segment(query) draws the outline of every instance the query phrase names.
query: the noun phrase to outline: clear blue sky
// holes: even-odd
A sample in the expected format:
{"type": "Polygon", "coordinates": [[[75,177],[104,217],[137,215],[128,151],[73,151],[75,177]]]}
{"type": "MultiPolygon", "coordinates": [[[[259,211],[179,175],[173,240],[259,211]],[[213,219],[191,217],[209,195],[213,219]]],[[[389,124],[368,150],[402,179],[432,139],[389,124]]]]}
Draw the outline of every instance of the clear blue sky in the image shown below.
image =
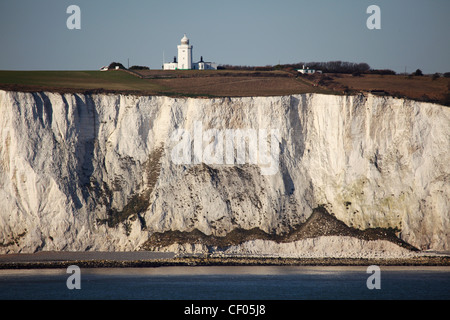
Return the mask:
{"type": "Polygon", "coordinates": [[[131,65],[142,65],[157,69],[161,68],[164,51],[167,62],[177,54],[176,46],[186,32],[194,47],[193,55],[196,62],[202,55],[205,60],[225,64],[258,66],[317,61],[335,61],[366,62],[373,68],[388,68],[402,73],[407,66],[407,71],[411,72],[419,68],[425,73],[450,72],[450,0],[444,0],[275,0],[119,0],[0,0],[0,70],[95,70],[114,61],[120,62],[127,66],[128,57],[131,65]],[[81,8],[81,30],[70,30],[66,28],[67,7],[74,4],[81,8]],[[367,7],[374,4],[381,8],[381,30],[370,30],[366,27],[367,7]]]}

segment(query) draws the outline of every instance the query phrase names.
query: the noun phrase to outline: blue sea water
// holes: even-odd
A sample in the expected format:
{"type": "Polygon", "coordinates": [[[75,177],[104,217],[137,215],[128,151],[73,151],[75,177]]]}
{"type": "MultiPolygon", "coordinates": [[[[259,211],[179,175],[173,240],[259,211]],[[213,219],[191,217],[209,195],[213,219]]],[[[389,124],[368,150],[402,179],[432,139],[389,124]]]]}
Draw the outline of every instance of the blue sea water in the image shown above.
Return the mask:
{"type": "Polygon", "coordinates": [[[66,269],[14,270],[0,270],[0,300],[57,300],[71,300],[75,299],[90,300],[120,299],[133,300],[306,300],[370,300],[374,299],[391,300],[450,300],[450,267],[380,267],[380,289],[368,289],[366,282],[371,275],[365,267],[292,267],[288,266],[228,267],[210,267],[184,267],[80,269],[80,289],[68,289],[66,282],[71,275],[66,269]]]}

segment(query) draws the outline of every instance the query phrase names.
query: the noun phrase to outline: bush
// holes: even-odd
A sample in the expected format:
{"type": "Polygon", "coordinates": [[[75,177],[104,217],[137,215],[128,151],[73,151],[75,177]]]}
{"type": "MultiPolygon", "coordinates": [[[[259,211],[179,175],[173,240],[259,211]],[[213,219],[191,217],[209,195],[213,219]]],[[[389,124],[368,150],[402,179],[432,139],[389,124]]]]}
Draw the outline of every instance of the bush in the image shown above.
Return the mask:
{"type": "Polygon", "coordinates": [[[357,72],[364,73],[370,71],[370,66],[366,63],[357,63],[338,61],[331,61],[327,62],[320,62],[300,63],[300,69],[303,64],[311,69],[321,70],[325,73],[341,73],[352,74],[353,72],[357,72]]]}
{"type": "Polygon", "coordinates": [[[244,66],[222,65],[223,68],[229,70],[255,70],[259,71],[278,70],[284,70],[289,68],[294,70],[302,68],[303,66],[308,67],[311,69],[320,70],[324,73],[342,73],[351,74],[354,72],[366,73],[370,70],[370,66],[366,63],[357,63],[341,61],[330,61],[328,62],[302,62],[291,64],[279,64],[275,66],[258,66],[254,67],[250,66],[244,66]]]}
{"type": "Polygon", "coordinates": [[[367,72],[368,73],[372,74],[389,75],[396,75],[396,72],[392,70],[388,69],[372,69],[367,72]]]}
{"type": "Polygon", "coordinates": [[[439,73],[435,73],[434,75],[433,73],[432,80],[436,80],[436,79],[440,78],[440,74],[439,73]]]}
{"type": "Polygon", "coordinates": [[[112,62],[108,67],[109,70],[113,69],[112,70],[116,69],[117,65],[119,68],[120,69],[127,69],[120,63],[116,62],[112,62]]]}
{"type": "Polygon", "coordinates": [[[271,66],[263,66],[265,67],[259,66],[259,67],[257,66],[252,69],[255,71],[272,71],[273,69],[273,67],[271,66]]]}
{"type": "Polygon", "coordinates": [[[146,66],[142,66],[134,65],[130,67],[129,70],[149,70],[149,67],[146,66]]]}

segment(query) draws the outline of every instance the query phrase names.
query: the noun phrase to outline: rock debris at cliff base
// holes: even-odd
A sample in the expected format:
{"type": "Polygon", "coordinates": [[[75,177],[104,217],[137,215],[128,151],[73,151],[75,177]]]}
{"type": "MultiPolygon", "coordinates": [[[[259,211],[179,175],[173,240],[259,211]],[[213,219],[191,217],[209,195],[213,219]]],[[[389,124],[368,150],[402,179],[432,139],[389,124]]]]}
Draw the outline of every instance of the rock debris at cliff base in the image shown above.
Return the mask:
{"type": "MultiPolygon", "coordinates": [[[[314,209],[311,215],[305,223],[296,226],[292,226],[292,230],[284,234],[269,234],[256,227],[250,230],[240,229],[235,229],[223,236],[206,235],[197,229],[189,232],[173,231],[168,231],[161,233],[153,233],[141,248],[145,250],[166,250],[183,251],[191,253],[254,253],[260,255],[270,255],[273,251],[278,254],[287,249],[286,254],[292,256],[303,254],[316,255],[317,248],[309,248],[316,243],[322,242],[325,246],[328,239],[330,247],[337,241],[342,240],[341,247],[348,243],[383,243],[378,250],[387,251],[389,247],[397,249],[396,245],[407,250],[397,250],[406,254],[410,251],[418,251],[418,249],[398,238],[394,232],[397,230],[377,228],[362,230],[349,227],[328,213],[324,207],[319,207],[314,209]]],[[[364,251],[364,246],[358,245],[359,250],[364,251]]],[[[334,251],[330,250],[325,255],[332,255],[334,251]]],[[[358,252],[355,246],[352,251],[358,252]]],[[[360,251],[359,255],[365,255],[360,251]]]]}

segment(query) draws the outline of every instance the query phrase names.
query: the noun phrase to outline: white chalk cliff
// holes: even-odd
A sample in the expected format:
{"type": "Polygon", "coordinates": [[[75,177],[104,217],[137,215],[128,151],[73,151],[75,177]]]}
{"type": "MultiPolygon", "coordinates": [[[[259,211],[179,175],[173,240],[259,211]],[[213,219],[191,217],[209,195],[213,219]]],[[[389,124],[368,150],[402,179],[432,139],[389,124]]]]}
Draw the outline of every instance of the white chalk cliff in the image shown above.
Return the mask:
{"type": "MultiPolygon", "coordinates": [[[[450,108],[435,104],[372,95],[342,96],[311,94],[274,97],[216,98],[205,99],[93,94],[28,93],[0,91],[0,252],[32,252],[40,250],[139,250],[154,232],[198,230],[207,235],[224,236],[236,228],[247,229],[258,228],[269,234],[281,234],[306,221],[315,207],[322,205],[339,220],[354,228],[394,228],[401,239],[420,249],[449,250],[450,216],[450,108]],[[216,129],[221,132],[240,129],[277,129],[279,150],[276,174],[262,175],[262,167],[254,163],[234,164],[175,163],[172,152],[177,144],[173,134],[179,129],[194,132],[196,123],[201,123],[203,130],[216,129]]],[[[261,242],[267,250],[281,251],[278,245],[256,240],[243,245],[256,252],[255,246],[261,242]]],[[[202,150],[219,150],[222,145],[215,138],[203,143],[202,150]]],[[[234,245],[227,250],[238,251],[234,245]]]]}

